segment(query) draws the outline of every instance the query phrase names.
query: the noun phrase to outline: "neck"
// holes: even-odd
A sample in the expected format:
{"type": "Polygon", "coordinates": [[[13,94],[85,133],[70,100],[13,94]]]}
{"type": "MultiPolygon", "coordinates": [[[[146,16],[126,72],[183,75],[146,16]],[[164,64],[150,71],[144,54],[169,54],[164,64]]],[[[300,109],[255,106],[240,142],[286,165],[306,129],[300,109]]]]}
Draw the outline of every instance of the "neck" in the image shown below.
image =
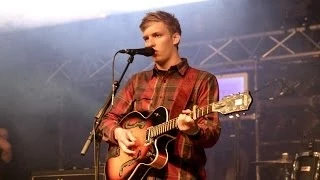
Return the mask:
{"type": "Polygon", "coordinates": [[[179,55],[177,54],[173,56],[170,59],[163,63],[156,63],[157,68],[160,70],[165,70],[163,71],[169,70],[170,67],[178,64],[182,61],[179,55]]]}

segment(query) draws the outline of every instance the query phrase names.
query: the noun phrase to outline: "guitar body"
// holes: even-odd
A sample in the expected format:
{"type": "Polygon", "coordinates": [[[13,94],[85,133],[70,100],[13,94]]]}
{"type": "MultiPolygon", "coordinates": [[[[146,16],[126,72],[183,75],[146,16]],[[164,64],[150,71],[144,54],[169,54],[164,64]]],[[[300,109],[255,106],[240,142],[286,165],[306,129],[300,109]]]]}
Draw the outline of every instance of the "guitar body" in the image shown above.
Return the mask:
{"type": "Polygon", "coordinates": [[[111,145],[110,146],[108,154],[108,158],[106,162],[105,169],[106,179],[114,180],[131,179],[142,179],[146,174],[150,168],[155,168],[159,169],[163,168],[166,164],[168,160],[168,156],[167,147],[168,143],[175,139],[175,137],[165,134],[159,136],[151,140],[147,140],[148,133],[148,128],[162,123],[168,121],[168,113],[166,107],[160,107],[153,111],[148,117],[144,117],[141,113],[135,111],[128,114],[119,122],[122,128],[130,130],[132,132],[133,136],[137,138],[136,144],[132,148],[136,153],[132,155],[129,155],[121,150],[121,148],[117,146],[111,145]]]}

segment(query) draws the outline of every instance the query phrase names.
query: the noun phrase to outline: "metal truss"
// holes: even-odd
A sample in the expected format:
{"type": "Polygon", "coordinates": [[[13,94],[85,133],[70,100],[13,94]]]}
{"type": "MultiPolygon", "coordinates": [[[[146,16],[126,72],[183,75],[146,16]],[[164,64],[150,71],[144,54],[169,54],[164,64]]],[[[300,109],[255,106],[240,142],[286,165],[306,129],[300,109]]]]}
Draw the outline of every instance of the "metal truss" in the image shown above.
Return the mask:
{"type": "MultiPolygon", "coordinates": [[[[89,52],[78,56],[71,59],[68,59],[62,62],[58,65],[57,66],[56,70],[47,78],[46,83],[50,83],[56,76],[62,74],[65,78],[65,79],[78,83],[83,83],[87,84],[89,80],[90,81],[97,80],[97,78],[95,80],[94,77],[97,77],[97,74],[101,73],[100,77],[104,77],[102,78],[104,81],[108,74],[104,73],[112,70],[112,62],[111,58],[107,58],[104,54],[96,52],[89,52]]],[[[119,73],[115,72],[117,76],[117,74],[119,73]]]]}
{"type": "MultiPolygon", "coordinates": [[[[291,60],[319,59],[320,53],[320,24],[307,27],[303,27],[252,34],[208,41],[204,41],[181,44],[180,49],[182,55],[187,57],[194,66],[204,69],[218,69],[218,73],[225,73],[231,71],[243,71],[254,68],[254,63],[276,60],[291,60]]],[[[101,74],[106,68],[111,70],[112,60],[102,53],[94,52],[88,52],[78,57],[65,61],[58,65],[55,71],[48,77],[47,82],[48,82],[58,74],[61,73],[66,79],[78,82],[84,82],[87,80],[92,81],[94,77],[100,79],[104,79],[110,74],[101,74]],[[102,78],[98,76],[105,76],[102,78]]],[[[152,61],[150,64],[143,67],[149,68],[152,67],[152,61]]]]}
{"type": "Polygon", "coordinates": [[[258,61],[261,62],[276,60],[290,60],[319,59],[320,51],[320,24],[307,27],[303,27],[259,33],[209,41],[196,42],[187,44],[181,44],[181,52],[188,52],[188,57],[195,60],[191,61],[197,66],[203,68],[211,68],[218,67],[220,68],[225,66],[228,68],[233,67],[237,70],[242,70],[251,64],[258,61]],[[190,48],[197,49],[196,55],[190,53],[190,48]],[[198,56],[203,53],[202,57],[198,56]]]}

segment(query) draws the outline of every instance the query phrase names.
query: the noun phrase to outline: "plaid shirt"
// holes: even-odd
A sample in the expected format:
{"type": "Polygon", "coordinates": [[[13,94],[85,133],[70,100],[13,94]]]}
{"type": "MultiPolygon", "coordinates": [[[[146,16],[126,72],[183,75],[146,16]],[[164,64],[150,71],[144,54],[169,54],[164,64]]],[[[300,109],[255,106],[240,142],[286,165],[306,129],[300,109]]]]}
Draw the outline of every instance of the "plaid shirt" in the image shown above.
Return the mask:
{"type": "MultiPolygon", "coordinates": [[[[102,122],[102,127],[104,135],[104,140],[113,144],[118,144],[114,137],[114,129],[119,126],[118,121],[124,116],[130,112],[137,111],[148,114],[160,106],[164,106],[169,110],[171,110],[170,114],[179,114],[182,110],[176,110],[171,107],[178,93],[182,86],[186,86],[188,84],[182,84],[187,69],[190,68],[186,59],[182,59],[182,62],[175,66],[173,66],[167,71],[158,70],[156,67],[151,70],[138,73],[132,76],[127,83],[115,97],[114,104],[109,113],[106,114],[102,122]]],[[[204,149],[211,147],[217,142],[220,135],[221,127],[217,112],[200,118],[199,117],[198,124],[200,128],[200,132],[193,136],[187,135],[181,132],[177,133],[175,142],[170,144],[173,151],[169,156],[168,164],[163,168],[161,173],[157,172],[153,174],[161,175],[160,179],[205,179],[206,175],[204,167],[206,162],[206,157],[204,149]]],[[[207,72],[198,70],[197,80],[193,88],[190,99],[187,104],[187,109],[192,109],[192,106],[196,104],[200,107],[207,105],[218,100],[218,84],[215,76],[207,72]]],[[[151,170],[149,177],[153,176],[151,170]]]]}

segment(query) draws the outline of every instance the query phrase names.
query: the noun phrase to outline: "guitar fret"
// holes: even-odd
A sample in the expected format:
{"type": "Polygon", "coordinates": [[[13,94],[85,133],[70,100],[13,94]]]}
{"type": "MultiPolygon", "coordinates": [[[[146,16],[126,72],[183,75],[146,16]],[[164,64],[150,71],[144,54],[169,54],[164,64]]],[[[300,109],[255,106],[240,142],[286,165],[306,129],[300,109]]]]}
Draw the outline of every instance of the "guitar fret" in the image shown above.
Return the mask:
{"type": "Polygon", "coordinates": [[[199,108],[196,112],[196,116],[197,118],[200,117],[200,113],[199,108]]]}

